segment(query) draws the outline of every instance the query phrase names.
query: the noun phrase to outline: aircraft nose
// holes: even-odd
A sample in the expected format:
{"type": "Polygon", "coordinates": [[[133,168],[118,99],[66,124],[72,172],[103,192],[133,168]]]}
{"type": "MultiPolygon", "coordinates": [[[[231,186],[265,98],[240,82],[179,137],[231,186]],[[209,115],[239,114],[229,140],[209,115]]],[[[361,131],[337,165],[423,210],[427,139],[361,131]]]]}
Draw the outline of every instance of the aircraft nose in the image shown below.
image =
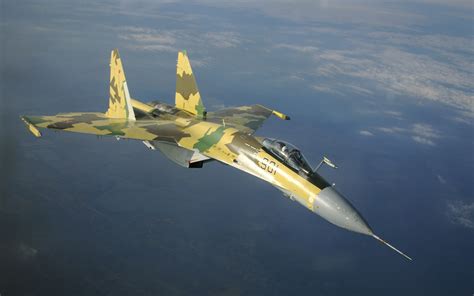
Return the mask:
{"type": "Polygon", "coordinates": [[[367,235],[373,235],[373,231],[364,219],[348,200],[339,193],[332,187],[325,187],[316,197],[313,206],[314,212],[331,223],[335,225],[346,229],[355,232],[367,235]]]}

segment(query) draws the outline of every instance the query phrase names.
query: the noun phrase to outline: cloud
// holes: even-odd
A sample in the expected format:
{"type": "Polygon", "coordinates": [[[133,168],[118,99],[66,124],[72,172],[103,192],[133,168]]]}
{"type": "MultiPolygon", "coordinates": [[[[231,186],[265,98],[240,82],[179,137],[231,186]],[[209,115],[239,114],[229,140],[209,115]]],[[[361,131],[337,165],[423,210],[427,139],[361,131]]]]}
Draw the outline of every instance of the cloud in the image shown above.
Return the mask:
{"type": "Polygon", "coordinates": [[[27,260],[32,258],[36,256],[38,252],[38,250],[23,243],[20,243],[17,250],[18,254],[22,260],[27,260]]]}
{"type": "Polygon", "coordinates": [[[276,48],[280,48],[287,49],[295,51],[302,53],[313,53],[317,51],[318,51],[318,47],[312,46],[297,45],[281,43],[282,44],[277,44],[273,46],[276,48]]]}
{"type": "Polygon", "coordinates": [[[316,85],[311,85],[311,89],[312,88],[317,91],[320,92],[331,94],[344,95],[344,93],[339,91],[339,89],[335,87],[329,87],[325,85],[318,85],[314,84],[316,85]]]}
{"type": "Polygon", "coordinates": [[[156,44],[151,44],[149,45],[130,45],[129,48],[139,50],[145,51],[162,52],[177,52],[177,49],[174,47],[166,45],[156,44]]]}
{"type": "Polygon", "coordinates": [[[207,42],[215,47],[220,48],[230,48],[238,46],[242,41],[242,40],[236,32],[209,32],[204,35],[204,38],[207,42]]]}
{"type": "Polygon", "coordinates": [[[130,34],[122,36],[122,38],[126,40],[130,40],[143,43],[150,43],[169,44],[175,44],[175,38],[169,35],[168,33],[164,34],[160,34],[152,33],[154,34],[144,33],[132,33],[134,34],[130,34]]]}
{"type": "Polygon", "coordinates": [[[434,130],[432,126],[425,124],[417,123],[412,125],[412,132],[417,135],[420,136],[427,138],[438,138],[440,137],[438,132],[435,130],[434,130]]]}
{"type": "Polygon", "coordinates": [[[474,202],[468,203],[458,200],[453,201],[448,201],[447,206],[447,215],[451,222],[454,224],[460,225],[474,230],[474,202]]]}
{"type": "MultiPolygon", "coordinates": [[[[303,54],[307,60],[305,66],[314,83],[311,87],[317,91],[347,96],[356,93],[363,96],[370,96],[381,91],[388,97],[397,96],[403,98],[434,101],[451,106],[458,110],[474,114],[474,78],[474,42],[468,34],[452,35],[436,33],[423,33],[415,24],[424,26],[437,17],[425,12],[434,7],[453,13],[449,18],[464,18],[467,23],[473,20],[473,16],[460,8],[472,8],[472,4],[465,0],[445,2],[438,0],[415,0],[413,4],[425,9],[413,11],[412,6],[402,1],[394,5],[390,5],[377,1],[349,1],[345,0],[325,1],[294,2],[278,1],[269,7],[258,7],[265,13],[275,17],[291,19],[297,23],[306,24],[308,20],[316,20],[321,25],[310,27],[302,27],[298,34],[304,42],[298,43],[286,43],[276,42],[273,47],[278,50],[287,50],[303,54]],[[342,26],[352,23],[360,24],[349,28],[342,26]],[[321,42],[321,40],[339,40],[335,42],[321,42]]],[[[297,33],[286,33],[290,36],[297,33]]]]}
{"type": "Polygon", "coordinates": [[[119,34],[119,38],[126,40],[130,40],[143,43],[150,43],[171,44],[175,44],[176,38],[174,37],[175,33],[170,31],[159,31],[148,28],[138,27],[123,27],[121,31],[123,31],[123,34],[119,34]]]}
{"type": "Polygon", "coordinates": [[[410,34],[404,33],[399,33],[380,31],[376,31],[368,34],[369,37],[375,39],[384,40],[384,43],[394,45],[398,47],[402,45],[404,46],[422,48],[428,49],[442,53],[446,51],[460,51],[466,53],[474,53],[474,49],[472,46],[472,41],[468,38],[444,35],[436,34],[430,34],[422,35],[414,33],[410,34]]]}
{"type": "Polygon", "coordinates": [[[377,130],[385,133],[403,135],[411,137],[413,141],[417,143],[430,146],[436,146],[435,140],[441,138],[441,134],[430,125],[421,123],[415,123],[409,128],[395,127],[397,126],[391,127],[378,127],[377,130]]]}
{"type": "Polygon", "coordinates": [[[413,53],[393,47],[385,46],[386,47],[367,48],[356,51],[344,51],[338,50],[334,52],[327,50],[323,53],[314,57],[317,66],[314,72],[316,76],[329,77],[349,77],[347,84],[359,87],[361,81],[367,84],[372,84],[374,89],[382,89],[388,94],[430,100],[444,103],[457,108],[474,112],[472,88],[474,90],[474,81],[472,77],[472,71],[467,63],[460,69],[451,64],[438,61],[427,55],[413,53]]]}
{"type": "Polygon", "coordinates": [[[457,116],[452,117],[452,120],[456,122],[465,124],[470,125],[474,123],[474,112],[472,113],[465,111],[459,111],[457,116]]]}
{"type": "Polygon", "coordinates": [[[360,130],[359,133],[360,135],[365,136],[374,136],[374,134],[369,131],[365,130],[360,130]]]}
{"type": "MultiPolygon", "coordinates": [[[[196,34],[185,30],[160,30],[144,27],[121,27],[118,34],[119,38],[130,42],[129,48],[137,50],[152,51],[176,52],[181,48],[185,48],[189,45],[193,45],[210,46],[216,48],[230,48],[238,46],[242,43],[242,39],[238,33],[229,31],[217,32],[208,32],[202,35],[198,38],[196,34]]],[[[202,61],[201,66],[205,64],[205,61],[202,61]]]]}
{"type": "Polygon", "coordinates": [[[437,177],[437,178],[440,183],[441,184],[445,185],[447,182],[442,176],[438,174],[437,177]]]}
{"type": "Polygon", "coordinates": [[[385,111],[384,112],[384,113],[390,115],[394,117],[399,118],[402,116],[402,113],[397,111],[389,110],[385,111]]]}
{"type": "Polygon", "coordinates": [[[414,124],[411,130],[413,140],[418,143],[432,146],[436,146],[433,140],[436,139],[440,138],[440,136],[438,132],[431,126],[426,124],[417,123],[415,124],[414,124]]]}
{"type": "Polygon", "coordinates": [[[267,17],[275,18],[283,20],[289,20],[296,23],[313,22],[325,22],[339,25],[344,24],[374,26],[384,26],[392,28],[412,28],[416,25],[425,22],[429,16],[425,11],[432,12],[435,5],[438,10],[441,5],[444,12],[454,9],[466,18],[473,18],[470,14],[472,7],[470,0],[456,0],[452,1],[434,0],[396,1],[387,5],[386,1],[370,0],[317,0],[307,1],[273,0],[252,1],[246,0],[223,1],[209,0],[199,0],[200,3],[214,6],[235,8],[240,10],[247,9],[258,12],[267,17]],[[412,9],[415,7],[419,9],[412,9]]]}
{"type": "Polygon", "coordinates": [[[378,130],[386,133],[397,134],[403,133],[407,131],[406,129],[398,127],[379,127],[378,130]]]}
{"type": "Polygon", "coordinates": [[[273,48],[309,54],[304,57],[307,61],[307,73],[317,82],[313,88],[320,91],[321,79],[325,82],[325,90],[338,89],[339,93],[346,96],[355,93],[366,96],[370,96],[381,91],[387,96],[396,96],[412,99],[434,101],[449,105],[458,110],[474,114],[474,82],[472,78],[474,74],[474,46],[471,38],[457,37],[435,34],[421,34],[416,32],[398,33],[357,28],[345,30],[328,27],[332,30],[328,33],[323,27],[313,30],[309,29],[304,44],[294,44],[276,43],[273,48]],[[336,45],[322,44],[317,41],[328,38],[336,38],[341,41],[336,45]],[[317,40],[312,43],[307,40],[317,40]]]}
{"type": "Polygon", "coordinates": [[[421,21],[424,17],[398,5],[385,5],[379,1],[373,0],[356,1],[350,0],[329,0],[299,1],[279,0],[275,1],[269,0],[257,1],[239,0],[227,2],[223,1],[207,0],[202,0],[199,2],[220,6],[251,9],[253,11],[257,11],[266,16],[296,22],[321,21],[339,24],[343,23],[358,24],[365,24],[395,26],[406,26],[421,21]]]}
{"type": "Polygon", "coordinates": [[[174,52],[178,50],[174,46],[176,43],[176,37],[177,33],[173,31],[163,31],[155,30],[150,28],[138,27],[122,27],[119,32],[118,37],[124,40],[130,41],[129,48],[137,50],[150,51],[161,52],[159,51],[170,52],[174,52]]]}
{"type": "Polygon", "coordinates": [[[425,138],[417,136],[412,136],[412,138],[415,142],[426,145],[435,146],[435,144],[432,140],[425,138]]]}
{"type": "Polygon", "coordinates": [[[195,68],[205,67],[209,65],[211,63],[212,59],[213,58],[207,57],[206,57],[198,59],[192,58],[192,67],[195,68]]]}

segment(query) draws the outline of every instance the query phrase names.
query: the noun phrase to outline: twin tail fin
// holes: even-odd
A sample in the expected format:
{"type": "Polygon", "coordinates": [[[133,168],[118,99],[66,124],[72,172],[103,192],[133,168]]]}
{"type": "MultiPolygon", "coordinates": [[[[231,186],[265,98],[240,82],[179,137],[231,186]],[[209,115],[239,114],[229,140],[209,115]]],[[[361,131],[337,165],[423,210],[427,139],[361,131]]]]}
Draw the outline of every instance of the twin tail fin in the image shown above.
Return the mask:
{"type": "Polygon", "coordinates": [[[117,48],[111,52],[110,67],[109,99],[109,107],[106,113],[105,113],[107,117],[112,118],[122,119],[135,120],[135,115],[133,109],[129,91],[121,59],[117,48]]]}
{"type": "Polygon", "coordinates": [[[188,56],[187,55],[186,51],[180,51],[178,54],[177,66],[176,83],[175,104],[176,108],[181,109],[190,113],[200,118],[206,118],[206,110],[202,102],[200,94],[195,79],[188,56]]]}

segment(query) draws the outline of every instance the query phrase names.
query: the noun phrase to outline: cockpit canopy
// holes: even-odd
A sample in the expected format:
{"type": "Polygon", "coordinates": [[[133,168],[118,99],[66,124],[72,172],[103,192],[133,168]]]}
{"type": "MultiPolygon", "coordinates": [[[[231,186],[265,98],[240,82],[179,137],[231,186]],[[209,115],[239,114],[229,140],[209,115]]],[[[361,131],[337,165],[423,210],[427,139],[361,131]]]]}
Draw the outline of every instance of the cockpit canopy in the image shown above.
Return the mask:
{"type": "Polygon", "coordinates": [[[281,160],[284,164],[293,169],[313,184],[322,190],[323,189],[330,186],[328,182],[312,169],[308,162],[297,147],[287,142],[280,140],[269,138],[265,138],[262,143],[264,148],[263,149],[277,158],[281,160]]]}
{"type": "Polygon", "coordinates": [[[308,162],[298,148],[290,143],[280,140],[269,138],[263,139],[263,146],[272,154],[280,158],[280,160],[299,172],[302,172],[308,175],[312,173],[312,169],[308,162]]]}

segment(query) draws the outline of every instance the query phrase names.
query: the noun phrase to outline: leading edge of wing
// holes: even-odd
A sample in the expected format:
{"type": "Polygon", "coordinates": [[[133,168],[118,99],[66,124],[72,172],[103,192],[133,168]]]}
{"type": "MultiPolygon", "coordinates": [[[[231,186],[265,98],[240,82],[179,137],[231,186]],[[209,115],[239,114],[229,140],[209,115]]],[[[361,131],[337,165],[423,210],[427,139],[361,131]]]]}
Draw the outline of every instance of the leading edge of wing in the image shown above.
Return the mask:
{"type": "Polygon", "coordinates": [[[161,140],[178,142],[181,138],[189,136],[172,121],[152,119],[154,120],[138,120],[116,119],[110,118],[102,113],[64,113],[51,116],[21,116],[21,118],[27,126],[30,131],[37,137],[42,136],[38,128],[42,128],[103,136],[112,136],[147,141],[161,140]]]}

